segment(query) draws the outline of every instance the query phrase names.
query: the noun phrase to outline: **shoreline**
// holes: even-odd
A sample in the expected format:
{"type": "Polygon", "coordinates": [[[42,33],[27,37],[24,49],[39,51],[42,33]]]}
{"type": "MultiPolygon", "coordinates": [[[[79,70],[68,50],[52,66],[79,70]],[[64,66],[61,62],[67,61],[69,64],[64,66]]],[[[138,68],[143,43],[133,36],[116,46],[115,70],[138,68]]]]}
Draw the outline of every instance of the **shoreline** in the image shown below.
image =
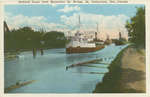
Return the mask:
{"type": "MultiPolygon", "coordinates": [[[[33,49],[23,49],[19,50],[18,51],[16,50],[10,51],[12,50],[6,51],[4,49],[4,59],[8,60],[12,60],[13,59],[18,58],[18,55],[23,52],[28,52],[29,51],[33,52],[33,49]]],[[[43,52],[44,50],[53,49],[61,49],[59,48],[44,48],[43,50],[42,48],[43,52]]],[[[36,48],[36,51],[40,51],[41,49],[39,47],[37,50],[36,48]]]]}
{"type": "MultiPolygon", "coordinates": [[[[141,54],[138,52],[139,51],[134,49],[132,45],[130,45],[128,46],[122,50],[112,62],[109,67],[109,72],[105,74],[102,82],[97,84],[93,93],[145,93],[145,81],[144,77],[145,73],[144,72],[143,74],[144,68],[143,71],[140,71],[137,70],[138,66],[132,64],[136,62],[133,62],[132,60],[133,58],[133,61],[136,56],[134,57],[131,57],[130,54],[129,50],[133,49],[134,50],[135,50],[134,52],[132,51],[132,56],[136,54],[137,53],[139,53],[139,57],[141,54]],[[138,78],[138,74],[142,74],[141,73],[142,72],[143,75],[140,75],[143,77],[138,78]],[[141,86],[143,90],[138,90],[141,89],[141,86]],[[130,57],[132,58],[130,59],[129,59],[130,57]],[[130,68],[133,67],[132,69],[130,68]],[[134,69],[136,70],[131,70],[134,69]],[[125,58],[126,56],[127,58],[125,58]],[[139,73],[137,72],[141,72],[139,73]],[[126,65],[127,64],[129,65],[126,65]],[[130,77],[131,76],[133,77],[130,77]],[[140,81],[141,80],[143,81],[140,81]],[[142,85],[139,85],[140,84],[142,85]]],[[[141,67],[145,68],[142,66],[141,66],[141,67]]]]}

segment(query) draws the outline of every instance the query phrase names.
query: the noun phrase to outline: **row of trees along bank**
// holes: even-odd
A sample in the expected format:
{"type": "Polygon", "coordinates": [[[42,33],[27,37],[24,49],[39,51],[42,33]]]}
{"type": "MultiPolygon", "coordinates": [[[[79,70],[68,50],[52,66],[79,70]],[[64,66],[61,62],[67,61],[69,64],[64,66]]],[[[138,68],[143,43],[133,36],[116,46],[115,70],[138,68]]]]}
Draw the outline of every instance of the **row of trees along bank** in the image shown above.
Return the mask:
{"type": "Polygon", "coordinates": [[[140,47],[138,46],[146,48],[145,47],[145,7],[140,7],[136,9],[138,10],[137,11],[135,16],[134,16],[128,21],[127,22],[125,27],[127,28],[129,39],[129,41],[133,43],[137,46],[140,47]]]}
{"type": "Polygon", "coordinates": [[[4,33],[4,43],[5,51],[9,51],[24,50],[30,50],[34,48],[41,48],[45,49],[52,48],[61,48],[65,47],[65,45],[67,41],[64,35],[64,33],[55,31],[48,32],[40,31],[35,31],[33,30],[29,27],[22,27],[24,28],[20,28],[16,30],[15,29],[11,31],[7,32],[4,33]]]}

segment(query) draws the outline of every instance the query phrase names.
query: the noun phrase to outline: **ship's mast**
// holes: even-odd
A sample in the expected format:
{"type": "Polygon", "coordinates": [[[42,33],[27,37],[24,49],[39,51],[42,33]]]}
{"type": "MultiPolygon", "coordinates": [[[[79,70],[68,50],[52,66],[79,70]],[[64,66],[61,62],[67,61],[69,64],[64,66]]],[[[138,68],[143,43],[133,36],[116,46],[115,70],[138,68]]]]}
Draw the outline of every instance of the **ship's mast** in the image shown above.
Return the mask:
{"type": "Polygon", "coordinates": [[[81,25],[80,18],[80,14],[79,16],[79,30],[81,25]]]}

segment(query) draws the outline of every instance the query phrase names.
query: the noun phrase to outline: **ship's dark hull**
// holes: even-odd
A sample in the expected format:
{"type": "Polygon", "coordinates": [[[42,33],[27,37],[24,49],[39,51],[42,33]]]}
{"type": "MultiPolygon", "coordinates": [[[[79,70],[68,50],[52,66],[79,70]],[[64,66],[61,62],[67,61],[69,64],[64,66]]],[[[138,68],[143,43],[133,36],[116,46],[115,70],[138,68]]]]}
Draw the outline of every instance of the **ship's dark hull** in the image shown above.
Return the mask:
{"type": "Polygon", "coordinates": [[[66,48],[66,53],[70,54],[73,53],[82,53],[95,52],[96,51],[104,48],[104,45],[99,45],[101,46],[97,46],[92,48],[84,47],[85,48],[81,47],[83,48],[79,47],[72,47],[66,48]]]}

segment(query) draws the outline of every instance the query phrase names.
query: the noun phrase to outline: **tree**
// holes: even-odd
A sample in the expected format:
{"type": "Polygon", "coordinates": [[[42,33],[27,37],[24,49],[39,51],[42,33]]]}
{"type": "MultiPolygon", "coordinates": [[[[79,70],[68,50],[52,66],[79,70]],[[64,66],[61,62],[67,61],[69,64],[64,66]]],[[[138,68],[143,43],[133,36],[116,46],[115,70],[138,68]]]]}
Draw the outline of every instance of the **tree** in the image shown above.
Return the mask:
{"type": "Polygon", "coordinates": [[[11,51],[22,50],[26,49],[24,50],[30,50],[34,48],[40,49],[41,48],[60,48],[65,47],[65,45],[67,41],[65,37],[63,32],[52,31],[50,32],[44,32],[43,30],[41,31],[35,31],[30,27],[22,27],[24,28],[20,28],[16,30],[17,29],[12,30],[9,32],[5,32],[5,42],[4,40],[5,52],[6,50],[11,51]]]}
{"type": "Polygon", "coordinates": [[[130,41],[136,45],[137,46],[144,46],[145,48],[145,7],[141,7],[137,8],[137,10],[136,15],[131,18],[130,21],[127,21],[126,26],[124,27],[126,27],[128,32],[129,40],[130,41]]]}
{"type": "Polygon", "coordinates": [[[48,32],[44,34],[43,39],[43,40],[45,43],[44,47],[49,48],[61,48],[65,47],[65,45],[67,41],[64,35],[64,33],[55,31],[50,31],[52,32],[48,32]]]}

